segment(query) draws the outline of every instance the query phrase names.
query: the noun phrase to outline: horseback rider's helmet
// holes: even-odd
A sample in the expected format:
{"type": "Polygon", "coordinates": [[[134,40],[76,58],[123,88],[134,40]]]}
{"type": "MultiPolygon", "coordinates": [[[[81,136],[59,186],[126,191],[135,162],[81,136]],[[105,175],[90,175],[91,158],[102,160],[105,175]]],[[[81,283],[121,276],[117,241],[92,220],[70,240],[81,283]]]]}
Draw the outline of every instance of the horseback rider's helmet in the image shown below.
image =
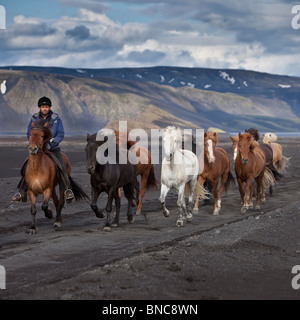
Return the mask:
{"type": "Polygon", "coordinates": [[[51,100],[47,97],[45,96],[41,98],[38,100],[38,107],[41,107],[43,105],[48,105],[50,108],[52,105],[51,100]]]}

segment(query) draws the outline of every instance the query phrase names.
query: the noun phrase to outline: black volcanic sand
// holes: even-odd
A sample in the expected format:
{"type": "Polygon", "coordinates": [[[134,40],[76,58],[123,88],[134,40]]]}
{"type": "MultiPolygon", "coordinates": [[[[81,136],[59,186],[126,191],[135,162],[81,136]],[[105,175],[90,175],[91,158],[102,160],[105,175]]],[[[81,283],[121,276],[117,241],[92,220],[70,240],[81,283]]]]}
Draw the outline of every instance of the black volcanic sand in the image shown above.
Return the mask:
{"type": "MultiPolygon", "coordinates": [[[[280,138],[278,142],[282,144],[285,156],[292,157],[290,166],[284,178],[274,187],[274,196],[267,195],[267,200],[261,207],[261,211],[249,210],[244,216],[240,212],[240,197],[236,185],[223,196],[221,216],[212,216],[213,204],[202,206],[191,223],[187,223],[181,228],[176,227],[177,212],[175,191],[169,192],[167,204],[173,215],[166,219],[160,210],[159,189],[146,192],[143,205],[147,220],[142,216],[135,216],[134,224],[128,224],[126,218],[126,201],[123,197],[120,227],[108,232],[103,232],[104,220],[96,218],[87,202],[66,204],[63,213],[63,226],[61,231],[54,231],[53,222],[45,218],[41,209],[41,198],[39,198],[37,235],[29,235],[25,232],[31,223],[30,204],[13,204],[9,202],[16,189],[20,167],[26,155],[26,138],[1,137],[0,142],[0,205],[0,264],[6,267],[6,290],[0,290],[0,299],[128,299],[133,300],[152,299],[300,299],[300,292],[291,287],[293,265],[300,265],[300,200],[299,196],[300,180],[300,138],[280,138]]],[[[64,140],[62,147],[71,160],[73,178],[90,194],[89,175],[85,171],[84,137],[68,138],[64,140]]],[[[231,144],[228,137],[221,137],[219,145],[227,150],[231,156],[231,144]]],[[[102,194],[97,203],[102,209],[105,205],[106,195],[102,194]]],[[[155,165],[156,175],[160,180],[160,165],[155,165]]]]}

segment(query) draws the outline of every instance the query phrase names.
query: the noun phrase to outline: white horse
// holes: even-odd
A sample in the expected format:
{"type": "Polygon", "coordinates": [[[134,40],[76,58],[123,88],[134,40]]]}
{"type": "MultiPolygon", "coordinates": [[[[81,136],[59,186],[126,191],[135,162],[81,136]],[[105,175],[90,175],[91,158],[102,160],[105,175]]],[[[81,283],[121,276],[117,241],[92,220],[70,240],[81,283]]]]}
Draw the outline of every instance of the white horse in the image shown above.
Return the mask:
{"type": "MultiPolygon", "coordinates": [[[[199,169],[199,164],[197,156],[191,151],[182,149],[182,134],[180,128],[170,126],[164,129],[163,143],[165,155],[162,162],[161,173],[161,191],[159,199],[162,205],[163,214],[168,218],[170,215],[170,211],[166,208],[165,199],[170,189],[175,188],[178,192],[178,199],[177,204],[179,208],[179,217],[176,224],[178,227],[183,226],[183,219],[186,218],[188,222],[192,220],[192,206],[194,191],[196,186],[199,169]],[[189,202],[189,209],[187,213],[185,197],[185,190],[187,194],[189,202]]],[[[200,188],[201,191],[205,194],[205,189],[200,188]]]]}

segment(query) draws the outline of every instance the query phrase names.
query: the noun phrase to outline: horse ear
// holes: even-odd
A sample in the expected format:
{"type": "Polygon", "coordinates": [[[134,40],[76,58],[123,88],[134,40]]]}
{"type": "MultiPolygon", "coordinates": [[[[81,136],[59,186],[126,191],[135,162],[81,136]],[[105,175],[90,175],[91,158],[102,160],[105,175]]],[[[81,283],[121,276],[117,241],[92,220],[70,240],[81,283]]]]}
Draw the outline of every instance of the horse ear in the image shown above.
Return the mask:
{"type": "Polygon", "coordinates": [[[214,133],[214,137],[217,137],[217,133],[215,131],[214,133]]]}
{"type": "Polygon", "coordinates": [[[239,131],[239,135],[238,135],[240,139],[242,136],[242,135],[239,131]]]}
{"type": "Polygon", "coordinates": [[[263,139],[265,136],[265,134],[262,134],[263,139]]]}
{"type": "Polygon", "coordinates": [[[231,141],[234,142],[234,138],[233,140],[232,136],[230,136],[231,141]]]}

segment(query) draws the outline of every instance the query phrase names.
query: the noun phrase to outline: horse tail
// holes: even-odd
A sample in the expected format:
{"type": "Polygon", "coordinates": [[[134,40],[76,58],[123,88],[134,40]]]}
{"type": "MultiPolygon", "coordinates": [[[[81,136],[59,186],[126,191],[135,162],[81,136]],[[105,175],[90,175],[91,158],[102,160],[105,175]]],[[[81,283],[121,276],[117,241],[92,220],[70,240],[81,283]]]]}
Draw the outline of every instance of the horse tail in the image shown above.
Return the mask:
{"type": "Polygon", "coordinates": [[[89,199],[88,195],[84,192],[81,186],[76,182],[74,180],[71,176],[69,176],[70,184],[71,184],[71,188],[74,194],[75,198],[76,201],[80,201],[82,200],[89,199]]]}
{"type": "Polygon", "coordinates": [[[291,158],[292,157],[288,158],[284,156],[282,156],[282,160],[281,171],[282,173],[286,173],[286,171],[290,164],[290,160],[291,158]]]}
{"type": "Polygon", "coordinates": [[[205,200],[209,199],[209,191],[208,191],[200,184],[198,180],[197,181],[194,191],[194,196],[193,198],[199,197],[200,200],[205,200]]]}
{"type": "Polygon", "coordinates": [[[276,181],[273,174],[271,169],[268,167],[267,166],[264,172],[263,180],[262,181],[262,185],[263,189],[267,189],[274,185],[276,181]]]}
{"type": "Polygon", "coordinates": [[[227,192],[229,187],[231,184],[235,185],[235,179],[231,172],[232,171],[229,171],[227,180],[225,184],[225,192],[227,192]]]}
{"type": "Polygon", "coordinates": [[[267,166],[267,167],[271,172],[273,175],[275,182],[279,181],[283,176],[274,166],[272,163],[269,163],[267,166]]]}
{"type": "Polygon", "coordinates": [[[153,188],[157,188],[157,183],[155,175],[154,168],[153,164],[151,164],[151,166],[149,174],[147,181],[147,185],[146,188],[149,189],[153,188]]]}

